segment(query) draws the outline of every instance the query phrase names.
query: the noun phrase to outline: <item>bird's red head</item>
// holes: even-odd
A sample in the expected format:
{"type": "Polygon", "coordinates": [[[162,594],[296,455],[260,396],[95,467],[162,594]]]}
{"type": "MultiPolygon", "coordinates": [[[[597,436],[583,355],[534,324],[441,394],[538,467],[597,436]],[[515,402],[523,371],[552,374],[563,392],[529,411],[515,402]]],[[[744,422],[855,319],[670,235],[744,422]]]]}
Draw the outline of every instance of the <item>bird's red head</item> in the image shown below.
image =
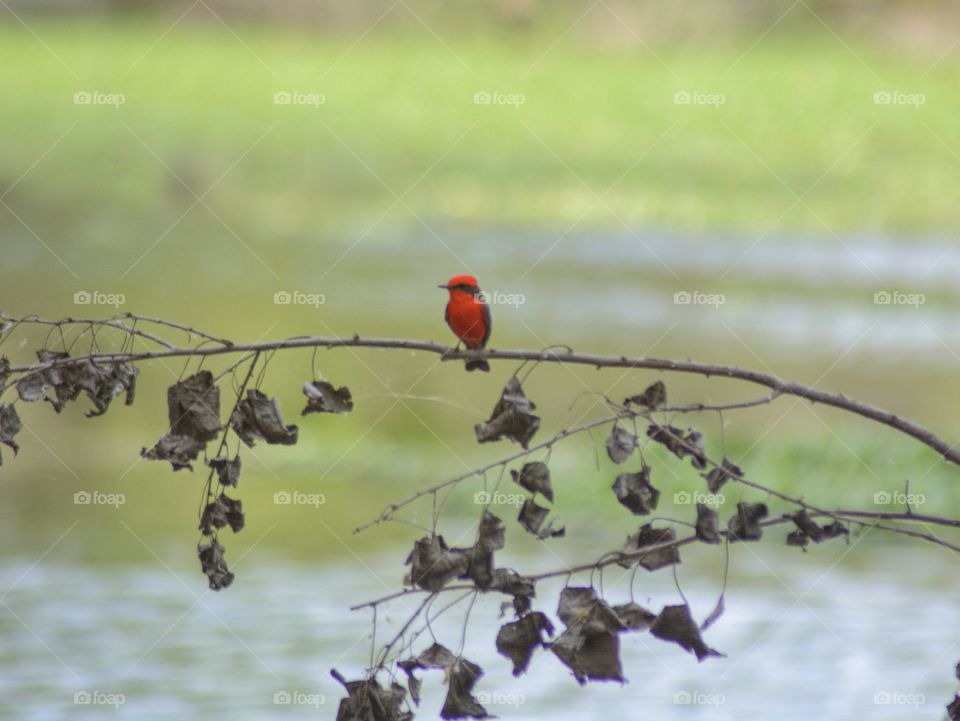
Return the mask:
{"type": "Polygon", "coordinates": [[[438,287],[449,289],[451,295],[457,292],[465,292],[472,295],[479,290],[476,278],[470,275],[458,275],[453,277],[445,284],[438,287]]]}

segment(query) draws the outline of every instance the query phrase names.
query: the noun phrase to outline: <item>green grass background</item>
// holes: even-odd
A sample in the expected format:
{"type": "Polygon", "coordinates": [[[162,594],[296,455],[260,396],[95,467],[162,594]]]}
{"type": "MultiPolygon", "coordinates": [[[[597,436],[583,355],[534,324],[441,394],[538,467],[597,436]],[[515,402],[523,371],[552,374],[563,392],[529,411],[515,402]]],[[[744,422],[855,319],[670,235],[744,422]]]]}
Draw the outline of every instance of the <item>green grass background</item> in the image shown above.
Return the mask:
{"type": "MultiPolygon", "coordinates": [[[[906,245],[920,238],[942,239],[946,249],[960,217],[956,196],[960,64],[941,48],[892,49],[866,37],[837,37],[815,22],[781,24],[765,35],[736,33],[699,44],[597,42],[574,33],[557,44],[555,28],[515,34],[459,27],[436,35],[417,24],[358,35],[199,18],[170,28],[171,18],[69,19],[29,17],[30,31],[9,17],[1,25],[0,124],[8,141],[0,144],[1,239],[0,306],[13,313],[77,314],[69,299],[76,290],[98,288],[127,294],[129,310],[190,322],[239,340],[311,333],[354,333],[445,338],[433,286],[456,264],[438,244],[435,268],[409,267],[404,244],[454,227],[460,232],[621,232],[626,225],[750,243],[766,232],[788,249],[792,233],[824,240],[878,232],[906,245]],[[278,310],[268,299],[278,288],[307,288],[327,267],[330,302],[322,309],[278,310]],[[438,310],[404,314],[406,298],[378,298],[375,288],[400,274],[438,310]],[[76,105],[75,92],[123,93],[122,107],[76,105]],[[673,96],[680,91],[723,94],[720,107],[677,105],[673,96]],[[874,92],[922,93],[921,107],[877,105],[874,92]],[[275,92],[322,93],[320,107],[276,105],[275,92]],[[476,105],[475,92],[522,93],[523,105],[476,105]],[[382,254],[340,261],[343,250],[360,237],[382,254]]],[[[234,555],[255,542],[307,558],[373,549],[412,531],[392,526],[352,538],[349,530],[394,500],[508,450],[474,443],[471,426],[489,412],[509,369],[465,383],[461,368],[444,365],[413,386],[431,358],[323,353],[320,372],[354,389],[358,410],[347,418],[308,416],[297,448],[258,448],[248,457],[238,493],[248,509],[248,528],[229,544],[234,555]],[[270,503],[274,491],[295,489],[326,494],[323,508],[281,508],[270,503]],[[396,392],[417,396],[396,405],[396,392]]],[[[136,459],[165,429],[163,390],[182,371],[177,363],[148,363],[137,405],[86,421],[76,406],[56,419],[48,409],[25,407],[24,451],[16,461],[5,451],[2,477],[5,548],[27,553],[45,547],[76,519],[68,552],[86,558],[127,558],[145,553],[139,537],[179,558],[188,553],[202,479],[136,459]],[[72,505],[76,489],[124,492],[123,512],[72,505]]],[[[933,510],[956,506],[955,471],[903,438],[824,410],[787,402],[731,421],[725,433],[728,453],[755,479],[824,504],[866,505],[879,489],[898,490],[908,478],[933,510]]],[[[864,397],[951,434],[957,385],[951,365],[904,358],[869,358],[834,368],[812,348],[808,354],[763,355],[782,375],[864,397]]],[[[638,523],[613,502],[609,487],[618,470],[604,459],[601,434],[571,441],[553,455],[560,513],[575,533],[628,534],[638,523]]],[[[590,400],[570,401],[586,387],[605,392],[616,379],[585,370],[542,369],[532,378],[530,393],[544,410],[543,438],[575,419],[590,400]]],[[[299,384],[311,377],[309,352],[273,360],[266,384],[292,419],[300,405],[299,384]]],[[[760,365],[743,347],[688,336],[659,344],[655,354],[760,365]]],[[[712,381],[667,378],[673,399],[742,398],[744,390],[712,381]]],[[[673,492],[702,483],[688,466],[664,459],[654,465],[669,516],[673,492]]],[[[600,352],[643,352],[646,343],[577,330],[559,340],[600,352]]],[[[511,321],[498,325],[497,346],[542,345],[511,321]]],[[[641,390],[656,374],[622,378],[609,392],[614,399],[641,390]]],[[[540,280],[560,285],[585,270],[546,263],[540,280]]],[[[670,285],[655,268],[623,269],[651,288],[670,285]]],[[[449,501],[454,512],[473,513],[474,483],[449,501]]],[[[716,417],[701,420],[712,452],[723,452],[716,417]]],[[[758,496],[729,489],[727,505],[758,496]]],[[[4,351],[25,358],[30,346],[7,344],[4,351]]],[[[951,288],[933,300],[949,308],[951,288]]],[[[410,520],[430,518],[425,505],[410,520]]],[[[760,285],[746,292],[780,292],[760,285]]],[[[813,299],[821,290],[798,288],[813,299]]]]}

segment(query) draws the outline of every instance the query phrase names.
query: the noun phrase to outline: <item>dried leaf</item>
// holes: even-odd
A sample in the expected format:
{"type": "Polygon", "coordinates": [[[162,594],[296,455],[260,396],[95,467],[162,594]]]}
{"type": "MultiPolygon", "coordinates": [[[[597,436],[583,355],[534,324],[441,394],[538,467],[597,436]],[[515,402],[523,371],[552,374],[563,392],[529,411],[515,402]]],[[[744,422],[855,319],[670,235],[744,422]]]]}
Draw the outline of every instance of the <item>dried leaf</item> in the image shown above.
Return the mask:
{"type": "Polygon", "coordinates": [[[241,460],[238,453],[233,460],[223,457],[219,457],[208,461],[208,465],[216,471],[220,485],[237,487],[241,468],[241,460]]]}
{"type": "Polygon", "coordinates": [[[666,606],[657,617],[650,629],[651,634],[660,639],[677,643],[688,652],[694,653],[699,661],[710,656],[722,656],[724,655],[707,646],[701,636],[700,631],[693,619],[688,605],[682,605],[666,606]]]}
{"type": "Polygon", "coordinates": [[[666,388],[663,382],[658,380],[645,389],[642,394],[629,397],[625,399],[624,405],[628,405],[632,404],[645,406],[651,410],[654,410],[666,404],[667,397],[666,388]]]}
{"type": "Polygon", "coordinates": [[[192,470],[191,461],[196,460],[209,441],[217,437],[222,428],[219,416],[220,404],[220,392],[210,371],[201,371],[167,388],[168,417],[170,429],[151,449],[142,448],[141,457],[150,460],[165,460],[171,462],[174,471],[186,468],[192,470]]]}
{"type": "Polygon", "coordinates": [[[448,693],[440,713],[441,719],[478,718],[476,719],[492,718],[472,694],[472,690],[476,683],[483,674],[483,670],[480,666],[460,657],[448,672],[449,680],[448,693]]]}
{"type": "Polygon", "coordinates": [[[651,524],[645,524],[634,534],[629,536],[622,553],[631,555],[631,557],[617,562],[623,567],[628,568],[638,563],[650,572],[666,566],[681,563],[679,550],[675,545],[650,551],[642,555],[637,555],[638,552],[647,547],[675,541],[677,537],[674,528],[668,528],[654,529],[651,524]]]}
{"type": "Polygon", "coordinates": [[[302,410],[302,415],[319,412],[336,413],[347,413],[353,410],[352,394],[348,387],[344,386],[338,389],[328,382],[322,380],[305,383],[302,390],[307,399],[307,406],[302,410]]]}
{"type": "Polygon", "coordinates": [[[248,389],[246,398],[238,402],[230,418],[230,426],[248,447],[253,447],[257,438],[270,444],[294,445],[298,439],[298,427],[294,425],[284,425],[278,402],[275,398],[271,399],[257,389],[248,389]]]}
{"type": "Polygon", "coordinates": [[[140,369],[123,363],[113,364],[107,367],[99,366],[89,362],[84,362],[77,366],[73,365],[66,367],[77,372],[72,381],[84,390],[95,406],[97,410],[87,412],[87,417],[93,417],[105,414],[113,398],[125,393],[125,404],[130,405],[134,402],[136,387],[136,380],[140,369]]]}
{"type": "Polygon", "coordinates": [[[645,515],[656,509],[661,492],[649,483],[650,469],[645,463],[640,472],[636,473],[626,473],[618,476],[612,488],[619,502],[635,515],[645,515]]]}
{"type": "MultiPolygon", "coordinates": [[[[472,696],[472,689],[476,682],[483,674],[481,667],[462,657],[458,657],[442,645],[435,643],[417,657],[398,662],[398,666],[406,672],[409,679],[415,679],[414,671],[418,669],[442,669],[449,684],[448,692],[441,713],[442,719],[477,718],[489,718],[485,708],[472,696]]],[[[415,686],[418,692],[416,701],[419,697],[419,679],[416,679],[415,686]]]]}
{"type": "Polygon", "coordinates": [[[429,591],[439,591],[449,580],[466,574],[470,567],[472,553],[459,549],[448,549],[441,535],[430,537],[424,537],[415,542],[413,550],[405,561],[405,565],[411,565],[411,583],[429,591]]]}
{"type": "Polygon", "coordinates": [[[586,633],[619,632],[625,628],[624,623],[611,607],[597,595],[593,588],[585,587],[565,587],[560,594],[558,609],[558,616],[567,627],[580,626],[586,633]]]}
{"type": "Polygon", "coordinates": [[[521,444],[525,450],[540,426],[540,418],[531,413],[537,406],[525,397],[520,383],[514,375],[507,383],[488,421],[475,425],[475,431],[479,443],[499,440],[504,437],[521,444]]]}
{"type": "MultiPolygon", "coordinates": [[[[44,399],[50,401],[56,411],[61,412],[67,403],[78,398],[81,392],[85,393],[95,405],[95,410],[87,412],[88,417],[99,416],[106,412],[113,398],[126,391],[128,405],[133,402],[136,378],[139,372],[137,368],[121,362],[100,365],[88,359],[80,359],[63,365],[22,376],[16,386],[21,399],[29,402],[44,399]]],[[[44,349],[37,352],[39,361],[44,364],[62,361],[69,358],[69,353],[44,349]]]]}
{"type": "Polygon", "coordinates": [[[214,591],[218,591],[231,585],[234,579],[234,574],[230,572],[224,559],[224,547],[215,541],[211,541],[211,543],[198,545],[198,554],[201,564],[203,573],[207,575],[209,588],[214,591]]]}
{"type": "Polygon", "coordinates": [[[523,528],[540,539],[543,540],[550,537],[562,537],[565,533],[565,528],[561,528],[554,530],[552,521],[542,528],[543,524],[550,512],[549,509],[538,505],[531,499],[526,499],[521,508],[518,519],[523,528]]]}
{"type": "Polygon", "coordinates": [[[650,439],[665,446],[669,451],[681,459],[689,456],[694,467],[700,469],[706,468],[707,463],[705,454],[703,437],[700,432],[693,430],[688,430],[686,434],[680,429],[670,426],[662,426],[653,422],[648,428],[647,434],[650,439]]]}
{"type": "Polygon", "coordinates": [[[229,525],[233,532],[239,532],[244,526],[245,521],[242,509],[242,501],[238,499],[232,499],[222,494],[213,501],[207,504],[201,516],[200,529],[204,535],[212,535],[215,529],[219,529],[229,525]]]}
{"type": "Polygon", "coordinates": [[[406,697],[406,691],[398,683],[392,683],[389,689],[382,688],[374,677],[355,681],[347,681],[334,669],[330,674],[347,689],[348,696],[340,701],[335,721],[411,721],[414,717],[410,711],[400,711],[406,697]]]}
{"type": "MultiPolygon", "coordinates": [[[[15,435],[22,429],[23,425],[13,405],[0,402],[0,442],[12,449],[16,456],[19,449],[18,445],[14,440],[15,435]]],[[[0,465],[2,465],[2,454],[0,454],[0,465]]]]}
{"type": "Polygon", "coordinates": [[[841,536],[845,536],[849,535],[849,529],[840,521],[834,521],[823,528],[823,535],[821,540],[826,540],[841,536]]]}
{"type": "Polygon", "coordinates": [[[701,503],[697,503],[697,518],[695,527],[697,538],[704,542],[712,544],[718,544],[722,540],[718,529],[719,517],[719,512],[701,503]]]}
{"type": "Polygon", "coordinates": [[[558,615],[567,628],[555,642],[549,645],[551,650],[574,674],[577,681],[582,685],[588,680],[607,680],[624,681],[619,655],[619,632],[627,628],[616,612],[599,597],[592,588],[580,587],[567,587],[561,592],[558,609],[558,615]]]}
{"type": "Polygon", "coordinates": [[[554,499],[553,492],[549,470],[545,463],[538,461],[524,464],[519,472],[515,470],[510,470],[513,481],[525,489],[533,493],[539,493],[552,503],[554,499]]]}
{"type": "Polygon", "coordinates": [[[584,634],[579,626],[565,631],[557,640],[550,645],[550,649],[565,666],[569,667],[580,686],[586,684],[587,680],[625,682],[619,657],[619,634],[607,632],[589,635],[584,634]]]}
{"type": "Polygon", "coordinates": [[[513,596],[513,606],[517,615],[521,616],[529,611],[531,606],[531,600],[535,595],[535,583],[530,579],[509,568],[497,568],[493,574],[493,580],[490,589],[496,591],[513,596]]]}
{"type": "Polygon", "coordinates": [[[20,377],[17,382],[16,386],[19,398],[24,401],[29,402],[45,399],[48,386],[42,372],[31,372],[20,377]]]}
{"type": "Polygon", "coordinates": [[[707,466],[704,441],[702,433],[695,431],[690,431],[685,438],[684,455],[689,455],[691,459],[691,463],[695,468],[702,469],[707,466]]]}
{"type": "MultiPolygon", "coordinates": [[[[810,518],[804,508],[789,516],[797,528],[796,533],[808,538],[816,543],[842,535],[846,535],[848,531],[842,523],[835,521],[825,527],[820,526],[810,518]]],[[[808,545],[804,543],[801,544],[799,535],[792,544],[788,536],[788,545],[808,545]]]]}
{"type": "Polygon", "coordinates": [[[795,530],[787,534],[786,545],[798,547],[805,549],[809,544],[810,538],[807,534],[800,530],[795,530]]]}
{"type": "Polygon", "coordinates": [[[606,442],[606,447],[608,455],[613,462],[617,464],[622,464],[633,454],[637,447],[637,436],[622,427],[615,425],[611,433],[606,442]]]}
{"type": "MultiPolygon", "coordinates": [[[[18,394],[21,399],[28,402],[45,399],[52,402],[56,410],[58,402],[48,396],[48,389],[55,389],[61,385],[63,381],[61,367],[48,368],[38,372],[32,372],[21,377],[17,383],[18,394]]],[[[42,364],[54,363],[69,358],[69,354],[65,352],[42,349],[37,352],[38,361],[42,364]]],[[[58,408],[62,410],[62,404],[58,408]]]]}
{"type": "Polygon", "coordinates": [[[222,428],[219,415],[220,409],[220,390],[214,383],[212,374],[208,371],[202,371],[169,387],[167,393],[169,423],[170,427],[169,435],[189,437],[204,444],[217,437],[222,428]]]}
{"type": "Polygon", "coordinates": [[[716,494],[722,486],[730,479],[742,477],[742,470],[728,459],[725,456],[720,467],[715,467],[701,477],[706,478],[709,491],[716,494]]]}
{"type": "Polygon", "coordinates": [[[541,646],[546,647],[546,643],[543,639],[544,632],[549,636],[553,636],[554,628],[547,616],[540,612],[533,612],[524,616],[517,621],[503,625],[496,638],[496,646],[499,653],[513,661],[513,676],[520,676],[528,667],[536,647],[541,646]]]}
{"type": "Polygon", "coordinates": [[[658,615],[633,602],[611,607],[621,621],[625,630],[636,631],[648,630],[658,615]]]}
{"type": "Polygon", "coordinates": [[[4,387],[8,379],[11,366],[9,359],[5,356],[0,356],[0,390],[4,387]]]}
{"type": "Polygon", "coordinates": [[[191,462],[197,459],[199,455],[206,447],[206,441],[200,441],[192,437],[179,435],[167,434],[160,439],[152,449],[141,448],[141,456],[148,460],[165,460],[171,462],[174,471],[185,469],[192,470],[191,462]]]}
{"type": "Polygon", "coordinates": [[[946,708],[949,721],[960,721],[960,695],[956,694],[954,699],[946,708]]]}
{"type": "Polygon", "coordinates": [[[472,579],[478,588],[485,591],[489,590],[494,580],[493,561],[494,551],[502,549],[505,544],[505,529],[502,524],[501,519],[488,511],[484,511],[480,521],[477,544],[471,549],[465,549],[469,556],[469,561],[467,571],[462,577],[472,579]]]}
{"type": "Polygon", "coordinates": [[[737,514],[731,518],[728,524],[729,537],[731,541],[752,541],[759,540],[762,536],[762,529],[759,522],[768,516],[769,512],[767,506],[762,503],[752,504],[740,501],[737,505],[737,514]]]}

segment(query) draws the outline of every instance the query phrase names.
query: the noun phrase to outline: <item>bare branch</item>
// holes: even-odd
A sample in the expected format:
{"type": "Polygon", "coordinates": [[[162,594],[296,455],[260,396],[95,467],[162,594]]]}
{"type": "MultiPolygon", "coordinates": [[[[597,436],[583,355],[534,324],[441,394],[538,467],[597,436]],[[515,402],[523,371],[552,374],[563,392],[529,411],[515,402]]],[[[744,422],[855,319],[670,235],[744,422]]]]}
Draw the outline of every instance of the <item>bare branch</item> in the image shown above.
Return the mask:
{"type": "MultiPolygon", "coordinates": [[[[883,409],[833,393],[781,379],[774,375],[733,366],[702,363],[690,360],[674,360],[604,356],[570,352],[519,350],[491,350],[484,351],[485,358],[492,360],[512,360],[592,366],[596,368],[624,368],[647,369],[735,379],[767,387],[779,395],[789,395],[847,411],[900,431],[937,451],[945,459],[960,465],[960,451],[928,429],[883,409]]],[[[261,352],[297,348],[366,348],[410,350],[439,354],[446,360],[465,360],[475,355],[432,342],[402,339],[363,338],[356,334],[349,338],[319,337],[296,337],[283,340],[233,344],[220,340],[221,345],[210,347],[167,348],[158,351],[98,353],[78,357],[101,362],[123,362],[176,357],[201,357],[244,352],[261,352]]],[[[74,362],[77,357],[34,366],[10,368],[11,374],[27,374],[74,362]]],[[[42,321],[54,325],[57,321],[42,321]]]]}

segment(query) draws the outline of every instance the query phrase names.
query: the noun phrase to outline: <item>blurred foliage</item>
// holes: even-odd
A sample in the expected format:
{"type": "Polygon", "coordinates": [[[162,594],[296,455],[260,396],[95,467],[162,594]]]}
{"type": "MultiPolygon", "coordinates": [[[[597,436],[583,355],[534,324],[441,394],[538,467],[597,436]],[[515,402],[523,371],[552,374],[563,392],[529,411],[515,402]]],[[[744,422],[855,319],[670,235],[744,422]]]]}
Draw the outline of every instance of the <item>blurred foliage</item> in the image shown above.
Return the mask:
{"type": "MultiPolygon", "coordinates": [[[[908,245],[921,235],[951,232],[960,219],[954,191],[960,145],[957,54],[942,40],[951,8],[933,3],[766,3],[658,6],[610,1],[583,16],[583,3],[504,2],[492,3],[358,3],[209,4],[225,21],[198,5],[185,16],[144,14],[141,3],[90,3],[90,9],[129,11],[120,19],[24,13],[26,26],[2,14],[0,82],[7,92],[0,119],[9,141],[0,145],[1,305],[17,313],[75,314],[72,293],[95,288],[127,294],[131,309],[199,325],[238,340],[308,333],[354,333],[447,338],[437,284],[469,260],[498,280],[516,280],[509,250],[513,230],[586,233],[664,227],[688,233],[708,246],[719,232],[746,246],[772,232],[789,252],[790,232],[835,241],[834,234],[881,231],[908,245]],[[279,307],[269,301],[275,291],[293,288],[326,292],[324,307],[279,307]],[[877,105],[874,92],[922,93],[923,105],[877,105]],[[75,93],[123,93],[121,106],[75,104],[75,93]],[[677,92],[721,94],[720,107],[676,104],[677,92]],[[523,95],[520,106],[474,103],[477,92],[523,95]],[[275,93],[322,94],[323,104],[276,104],[275,93]],[[479,235],[450,250],[448,227],[479,235]]],[[[475,446],[471,426],[488,415],[508,368],[464,386],[462,366],[443,365],[423,379],[424,358],[323,353],[317,366],[326,378],[354,389],[358,419],[305,419],[296,450],[265,449],[248,465],[242,494],[252,512],[233,553],[258,540],[307,556],[342,553],[351,528],[377,512],[368,499],[390,501],[503,449],[475,446]],[[272,505],[275,491],[325,493],[322,509],[272,505]]],[[[121,556],[141,547],[111,508],[75,507],[74,491],[124,492],[123,522],[147,538],[167,538],[182,551],[184,529],[195,525],[199,477],[137,462],[137,452],[163,435],[163,389],[182,372],[177,364],[145,364],[138,405],[79,427],[26,412],[21,457],[3,465],[1,514],[8,548],[41,549],[77,519],[75,554],[121,556]]],[[[673,282],[659,265],[624,264],[615,270],[548,258],[519,286],[552,288],[520,313],[496,310],[494,345],[538,346],[560,341],[601,352],[688,356],[760,367],[769,361],[786,377],[850,392],[927,423],[950,424],[958,380],[950,368],[928,368],[910,354],[837,364],[816,346],[764,357],[728,337],[723,345],[691,332],[659,342],[660,331],[635,335],[572,319],[552,306],[573,291],[600,297],[611,286],[662,291],[673,282]]],[[[950,472],[910,445],[866,433],[835,436],[836,419],[801,405],[781,420],[781,410],[761,409],[727,429],[726,442],[746,454],[740,465],[780,488],[838,503],[913,479],[934,504],[955,504],[950,472]],[[775,426],[769,440],[752,448],[753,439],[775,426]]],[[[614,471],[592,466],[597,443],[554,458],[559,511],[586,525],[598,514],[635,528],[609,492],[614,471]]],[[[532,379],[530,394],[558,424],[578,417],[570,397],[614,383],[586,369],[554,369],[532,379]]],[[[291,410],[301,403],[300,384],[310,378],[309,352],[275,359],[265,387],[291,410]]],[[[721,400],[726,394],[698,379],[668,380],[673,398],[721,400]]],[[[393,527],[347,540],[362,551],[408,529],[393,527]]],[[[652,377],[622,379],[608,391],[614,397],[640,391],[652,377]]],[[[757,303],[784,288],[778,279],[758,280],[757,303]]],[[[467,489],[449,503],[464,514],[475,512],[467,489]]],[[[586,235],[574,238],[587,255],[602,240],[586,235]]],[[[695,488],[693,477],[677,480],[675,488],[695,488]]],[[[610,308],[633,307],[614,295],[610,308]]],[[[82,309],[101,316],[113,308],[82,309]]]]}

